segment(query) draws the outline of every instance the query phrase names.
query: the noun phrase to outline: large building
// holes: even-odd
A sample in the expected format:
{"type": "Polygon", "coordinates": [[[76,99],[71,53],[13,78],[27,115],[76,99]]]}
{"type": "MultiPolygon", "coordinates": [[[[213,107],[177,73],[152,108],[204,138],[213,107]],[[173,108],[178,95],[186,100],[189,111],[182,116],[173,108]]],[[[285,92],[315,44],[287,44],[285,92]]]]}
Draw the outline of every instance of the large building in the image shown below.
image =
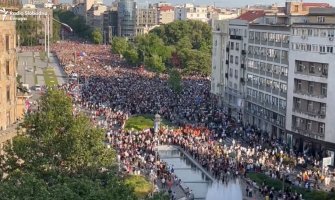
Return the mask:
{"type": "Polygon", "coordinates": [[[134,37],[136,34],[136,11],[137,9],[136,2],[133,1],[135,0],[120,0],[118,3],[118,36],[125,37],[134,37]]]}
{"type": "Polygon", "coordinates": [[[106,6],[102,4],[94,4],[86,13],[86,24],[94,28],[102,31],[103,33],[103,28],[104,12],[107,11],[107,6],[106,6]]]}
{"type": "Polygon", "coordinates": [[[247,95],[245,108],[246,112],[245,119],[247,123],[255,125],[264,131],[268,133],[271,138],[279,138],[285,135],[285,126],[286,104],[287,90],[288,68],[289,37],[290,31],[289,27],[285,25],[263,25],[251,24],[249,27],[249,41],[248,48],[247,71],[247,95]]]}
{"type": "Polygon", "coordinates": [[[157,6],[158,24],[167,24],[173,22],[175,19],[174,7],[170,5],[161,5],[157,6]]]}
{"type": "Polygon", "coordinates": [[[257,16],[259,11],[246,11],[239,17],[240,21],[234,20],[215,22],[213,28],[213,39],[212,78],[211,93],[222,98],[221,102],[231,115],[236,118],[242,118],[245,124],[251,124],[262,130],[268,136],[273,139],[278,139],[286,143],[289,147],[306,152],[312,149],[317,150],[331,150],[335,150],[335,128],[332,124],[333,116],[332,112],[335,108],[331,102],[335,101],[335,97],[329,89],[335,86],[335,82],[332,78],[335,56],[334,52],[335,44],[335,8],[330,8],[329,4],[317,3],[287,2],[285,7],[272,8],[265,12],[263,16],[257,16]],[[243,52],[239,51],[246,48],[246,59],[243,60],[243,52]],[[247,42],[245,42],[243,31],[247,31],[247,42]],[[242,85],[242,80],[247,82],[244,91],[242,85]],[[225,25],[229,27],[223,31],[220,26],[225,25]],[[243,20],[247,20],[253,20],[242,24],[243,20]]]}
{"type": "Polygon", "coordinates": [[[335,29],[335,8],[312,8],[309,15],[303,23],[296,23],[292,25],[290,41],[289,72],[288,85],[289,83],[286,123],[286,128],[291,138],[293,135],[293,143],[296,148],[302,150],[307,151],[312,149],[323,150],[335,150],[335,128],[334,124],[335,110],[335,92],[331,90],[335,87],[335,29]]]}
{"type": "Polygon", "coordinates": [[[115,36],[117,36],[117,32],[118,16],[117,8],[113,8],[110,10],[108,10],[104,12],[103,16],[103,20],[104,42],[105,44],[110,43],[112,42],[112,38],[115,36]]]}
{"type": "Polygon", "coordinates": [[[148,8],[139,8],[137,9],[136,18],[136,26],[139,27],[149,27],[156,26],[158,23],[158,17],[157,19],[158,12],[157,8],[150,5],[148,8]]]}
{"type": "Polygon", "coordinates": [[[185,5],[175,7],[175,20],[198,20],[203,22],[207,22],[209,21],[209,17],[208,8],[204,6],[196,6],[192,4],[183,4],[185,5]]]}
{"type": "MultiPolygon", "coordinates": [[[[16,135],[16,131],[13,124],[17,122],[17,108],[16,110],[17,103],[16,92],[17,94],[16,83],[16,67],[17,63],[16,54],[16,31],[15,22],[11,21],[1,20],[0,23],[0,87],[0,150],[2,153],[3,144],[9,140],[16,135]]],[[[0,16],[2,18],[1,13],[0,16]]]]}

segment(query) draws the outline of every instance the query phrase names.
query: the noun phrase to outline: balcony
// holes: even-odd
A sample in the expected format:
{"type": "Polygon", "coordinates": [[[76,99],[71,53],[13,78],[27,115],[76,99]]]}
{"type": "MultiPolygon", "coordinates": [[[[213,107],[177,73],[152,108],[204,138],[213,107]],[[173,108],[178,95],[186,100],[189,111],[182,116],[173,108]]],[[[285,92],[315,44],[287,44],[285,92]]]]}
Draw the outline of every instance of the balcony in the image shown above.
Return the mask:
{"type": "Polygon", "coordinates": [[[226,52],[229,52],[229,47],[226,47],[226,52]]]}
{"type": "Polygon", "coordinates": [[[229,64],[229,60],[226,60],[226,64],[228,65],[229,64]]]}
{"type": "Polygon", "coordinates": [[[317,121],[321,121],[319,120],[323,121],[324,120],[326,116],[325,112],[317,111],[312,111],[302,110],[297,108],[293,108],[293,112],[298,116],[304,118],[306,118],[310,120],[317,121]]]}
{"type": "Polygon", "coordinates": [[[236,35],[230,35],[230,39],[238,40],[242,40],[242,36],[236,35]]]}
{"type": "Polygon", "coordinates": [[[246,55],[246,50],[243,50],[241,51],[242,55],[246,55]]]}

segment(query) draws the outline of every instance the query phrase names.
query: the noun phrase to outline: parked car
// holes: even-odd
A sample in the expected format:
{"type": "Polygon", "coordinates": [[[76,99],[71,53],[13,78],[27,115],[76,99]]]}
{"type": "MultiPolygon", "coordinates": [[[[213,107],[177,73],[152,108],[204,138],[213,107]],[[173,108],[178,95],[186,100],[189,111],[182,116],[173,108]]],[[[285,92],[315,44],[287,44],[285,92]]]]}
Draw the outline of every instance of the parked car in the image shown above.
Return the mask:
{"type": "Polygon", "coordinates": [[[37,84],[36,86],[35,84],[34,90],[37,91],[41,91],[42,90],[41,86],[37,84]]]}

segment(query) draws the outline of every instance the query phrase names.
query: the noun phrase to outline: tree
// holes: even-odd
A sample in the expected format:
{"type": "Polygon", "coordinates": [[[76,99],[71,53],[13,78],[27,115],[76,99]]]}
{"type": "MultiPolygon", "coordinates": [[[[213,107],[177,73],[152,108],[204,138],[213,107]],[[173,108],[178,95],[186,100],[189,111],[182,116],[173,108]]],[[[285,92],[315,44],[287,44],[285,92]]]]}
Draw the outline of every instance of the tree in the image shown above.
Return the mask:
{"type": "Polygon", "coordinates": [[[128,45],[129,46],[127,41],[126,38],[118,37],[114,37],[112,40],[111,48],[113,53],[121,55],[125,54],[123,53],[128,49],[128,45]]]}
{"type": "Polygon", "coordinates": [[[181,86],[182,78],[178,70],[174,69],[170,71],[169,76],[168,82],[173,91],[178,92],[176,93],[180,93],[182,89],[182,84],[181,86]]]}
{"type": "Polygon", "coordinates": [[[127,61],[129,63],[132,65],[136,65],[139,61],[139,57],[138,53],[135,49],[131,48],[133,49],[128,49],[123,53],[124,57],[127,61]]]}
{"type": "Polygon", "coordinates": [[[6,148],[7,154],[1,157],[0,167],[1,171],[8,174],[7,178],[0,180],[0,191],[2,199],[95,199],[126,199],[133,200],[137,199],[132,188],[128,187],[122,179],[115,174],[115,154],[113,150],[105,147],[103,143],[104,136],[103,131],[94,127],[86,116],[80,115],[73,115],[71,99],[62,91],[55,90],[47,92],[41,99],[38,111],[29,115],[25,120],[24,125],[27,129],[27,135],[15,136],[12,148],[6,148]]]}
{"type": "Polygon", "coordinates": [[[154,71],[158,73],[162,73],[165,69],[165,66],[161,57],[155,54],[154,54],[151,56],[145,57],[144,62],[146,67],[150,70],[154,71]]]}
{"type": "Polygon", "coordinates": [[[93,43],[97,44],[101,44],[103,41],[103,37],[101,31],[97,29],[95,29],[91,34],[91,39],[93,42],[93,43]]]}
{"type": "Polygon", "coordinates": [[[27,20],[23,21],[18,21],[16,22],[16,26],[17,34],[20,35],[20,45],[25,46],[34,46],[39,44],[39,39],[45,38],[44,37],[44,32],[39,32],[39,30],[42,30],[42,22],[40,21],[38,21],[32,17],[28,17],[27,20]]]}

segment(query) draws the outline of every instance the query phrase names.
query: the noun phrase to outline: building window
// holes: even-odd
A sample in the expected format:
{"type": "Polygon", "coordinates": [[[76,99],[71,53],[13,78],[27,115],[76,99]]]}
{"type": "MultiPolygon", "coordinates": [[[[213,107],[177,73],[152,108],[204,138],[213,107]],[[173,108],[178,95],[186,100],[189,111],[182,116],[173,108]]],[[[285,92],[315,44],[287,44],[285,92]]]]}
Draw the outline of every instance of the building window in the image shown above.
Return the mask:
{"type": "Polygon", "coordinates": [[[6,61],[6,75],[9,76],[10,74],[10,62],[8,61],[6,61]]]}
{"type": "Polygon", "coordinates": [[[234,42],[230,42],[230,46],[231,50],[234,50],[234,42]]]}
{"type": "Polygon", "coordinates": [[[333,53],[333,47],[331,46],[327,46],[327,53],[333,53]]]}
{"type": "Polygon", "coordinates": [[[314,83],[313,82],[309,82],[308,90],[309,94],[313,94],[314,92],[314,83]]]}
{"type": "Polygon", "coordinates": [[[235,56],[235,64],[238,65],[239,63],[239,57],[237,56],[235,56]]]}
{"type": "Polygon", "coordinates": [[[312,128],[312,121],[308,120],[307,119],[306,130],[311,130],[312,128]]]}
{"type": "Polygon", "coordinates": [[[318,16],[317,18],[317,22],[320,23],[324,23],[325,21],[325,17],[323,16],[318,16]]]}
{"type": "Polygon", "coordinates": [[[326,111],[326,105],[327,104],[323,103],[320,105],[320,113],[321,115],[325,115],[326,111]]]}
{"type": "Polygon", "coordinates": [[[235,77],[237,80],[238,76],[238,70],[235,70],[235,77]]]}
{"type": "Polygon", "coordinates": [[[233,75],[233,69],[231,67],[229,73],[230,71],[230,77],[234,76],[233,75]]]}
{"type": "Polygon", "coordinates": [[[234,56],[232,55],[230,55],[230,63],[233,63],[234,61],[233,62],[234,56]]]}
{"type": "Polygon", "coordinates": [[[255,32],[251,31],[249,33],[249,39],[253,40],[254,38],[254,33],[255,32]]]}
{"type": "Polygon", "coordinates": [[[312,64],[310,64],[309,69],[309,73],[315,73],[315,66],[312,64]]]}
{"type": "Polygon", "coordinates": [[[326,98],[327,94],[327,84],[322,83],[321,86],[321,95],[325,96],[326,98]]]}
{"type": "Polygon", "coordinates": [[[235,47],[236,51],[239,51],[239,45],[241,44],[237,43],[236,44],[236,49],[235,47]]]}
{"type": "Polygon", "coordinates": [[[9,35],[6,35],[5,38],[5,46],[6,44],[5,48],[6,46],[6,51],[9,51],[10,47],[10,39],[9,35]]]}
{"type": "Polygon", "coordinates": [[[324,134],[325,129],[325,125],[323,123],[319,123],[319,133],[324,134]]]}
{"type": "Polygon", "coordinates": [[[297,88],[297,91],[301,91],[302,85],[302,81],[300,80],[296,80],[296,85],[297,83],[296,87],[297,86],[296,90],[297,88]]]}
{"type": "Polygon", "coordinates": [[[313,110],[313,102],[312,101],[308,101],[307,107],[307,111],[312,112],[313,110]]]}
{"type": "Polygon", "coordinates": [[[297,98],[295,98],[295,107],[296,109],[300,109],[301,105],[301,99],[297,98]]]}
{"type": "Polygon", "coordinates": [[[7,102],[10,102],[11,98],[10,100],[10,88],[11,87],[7,86],[6,94],[7,102]]]}

